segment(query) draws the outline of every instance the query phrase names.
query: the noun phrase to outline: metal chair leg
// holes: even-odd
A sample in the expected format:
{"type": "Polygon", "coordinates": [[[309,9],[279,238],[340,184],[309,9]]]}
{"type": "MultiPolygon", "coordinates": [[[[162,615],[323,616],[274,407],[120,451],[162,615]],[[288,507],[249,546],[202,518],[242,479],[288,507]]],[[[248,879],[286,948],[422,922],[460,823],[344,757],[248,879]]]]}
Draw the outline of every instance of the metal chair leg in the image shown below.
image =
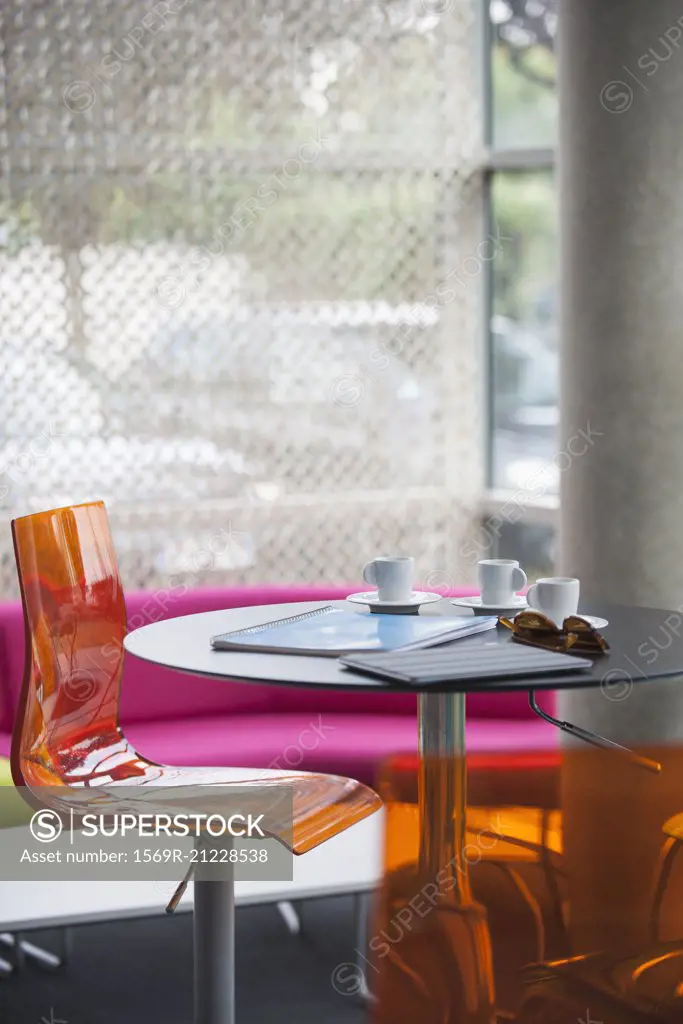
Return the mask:
{"type": "Polygon", "coordinates": [[[562,898],[555,871],[553,867],[548,839],[549,812],[544,808],[542,817],[540,860],[549,894],[554,910],[555,922],[558,932],[562,937],[563,946],[561,950],[561,956],[569,956],[571,947],[569,935],[565,919],[562,898]]]}
{"type": "Polygon", "coordinates": [[[24,939],[19,934],[17,937],[17,947],[25,960],[29,960],[48,970],[57,970],[63,966],[63,962],[60,956],[29,941],[24,939]]]}
{"type": "Polygon", "coordinates": [[[299,910],[291,901],[279,901],[276,905],[279,912],[284,921],[289,933],[294,936],[301,933],[302,924],[299,910]]]}
{"type": "Polygon", "coordinates": [[[660,857],[660,864],[656,887],[654,895],[650,923],[651,937],[654,942],[659,941],[659,930],[661,909],[672,871],[674,861],[679,851],[681,841],[674,837],[670,837],[665,841],[660,857]]]}
{"type": "Polygon", "coordinates": [[[354,949],[357,976],[360,981],[360,987],[357,994],[358,998],[365,1004],[374,1002],[376,998],[373,994],[367,982],[367,965],[371,963],[366,955],[368,948],[371,905],[373,892],[358,893],[354,898],[355,912],[355,930],[356,940],[354,949]]]}
{"type": "Polygon", "coordinates": [[[66,927],[61,930],[61,958],[63,966],[68,966],[73,956],[74,938],[74,930],[70,927],[66,927]]]}
{"type": "MultiPolygon", "coordinates": [[[[62,937],[62,950],[61,955],[55,953],[24,939],[21,934],[0,933],[0,945],[12,950],[14,963],[9,965],[9,974],[14,969],[21,970],[25,965],[27,960],[33,962],[44,969],[51,970],[58,970],[66,964],[70,945],[70,934],[67,934],[68,930],[64,930],[62,937]]],[[[6,970],[4,966],[8,962],[3,960],[0,964],[0,971],[6,970]]]]}
{"type": "Polygon", "coordinates": [[[539,903],[523,879],[515,868],[508,864],[498,861],[490,861],[491,865],[499,869],[509,877],[531,913],[536,927],[537,945],[537,961],[542,962],[545,958],[545,925],[541,908],[539,903]]]}
{"type": "Polygon", "coordinates": [[[662,765],[658,762],[638,754],[634,751],[601,735],[569,722],[560,720],[547,713],[538,705],[535,691],[530,689],[528,697],[530,708],[538,717],[566,733],[600,749],[612,750],[617,751],[626,757],[634,764],[656,774],[661,773],[662,765]]]}
{"type": "Polygon", "coordinates": [[[0,933],[0,946],[11,950],[12,956],[12,962],[2,960],[4,964],[9,968],[7,973],[11,973],[20,965],[17,961],[15,936],[10,933],[0,933]]]}
{"type": "Polygon", "coordinates": [[[173,914],[177,908],[187,889],[190,881],[194,873],[195,866],[193,862],[189,868],[184,877],[178,885],[166,907],[166,913],[173,914]]]}

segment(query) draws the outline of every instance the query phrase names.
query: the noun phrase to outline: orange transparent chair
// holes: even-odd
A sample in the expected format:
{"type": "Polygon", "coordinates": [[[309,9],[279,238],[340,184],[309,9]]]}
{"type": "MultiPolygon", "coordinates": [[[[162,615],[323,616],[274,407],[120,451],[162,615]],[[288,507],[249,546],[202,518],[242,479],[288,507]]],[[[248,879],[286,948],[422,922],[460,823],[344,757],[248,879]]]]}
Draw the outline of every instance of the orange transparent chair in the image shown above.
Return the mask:
{"type": "MultiPolygon", "coordinates": [[[[384,764],[380,788],[386,809],[385,868],[371,940],[366,983],[376,997],[373,1024],[398,1024],[415,1020],[445,1024],[492,1024],[493,1017],[512,1020],[522,989],[517,972],[528,963],[547,959],[547,954],[564,955],[568,940],[563,915],[562,837],[559,787],[561,756],[558,752],[497,751],[472,753],[467,758],[466,808],[461,818],[462,845],[452,878],[443,870],[424,875],[420,862],[421,758],[411,754],[395,755],[384,764]]],[[[431,758],[432,775],[439,769],[438,759],[431,758]]]]}
{"type": "MultiPolygon", "coordinates": [[[[12,529],[25,620],[26,667],[12,741],[12,772],[15,784],[33,801],[42,806],[59,804],[55,787],[101,787],[125,783],[128,793],[134,786],[217,786],[272,787],[274,797],[286,787],[293,791],[293,821],[288,837],[282,834],[279,818],[269,831],[296,854],[303,854],[378,810],[382,800],[368,787],[344,777],[301,772],[248,769],[161,766],[141,756],[126,739],[119,724],[118,711],[124,656],[123,642],[126,631],[126,610],[106,509],[101,501],[38,513],[13,520],[12,529]]],[[[234,1019],[234,890],[232,880],[211,881],[195,879],[195,1024],[230,1024],[234,1019]]]]}

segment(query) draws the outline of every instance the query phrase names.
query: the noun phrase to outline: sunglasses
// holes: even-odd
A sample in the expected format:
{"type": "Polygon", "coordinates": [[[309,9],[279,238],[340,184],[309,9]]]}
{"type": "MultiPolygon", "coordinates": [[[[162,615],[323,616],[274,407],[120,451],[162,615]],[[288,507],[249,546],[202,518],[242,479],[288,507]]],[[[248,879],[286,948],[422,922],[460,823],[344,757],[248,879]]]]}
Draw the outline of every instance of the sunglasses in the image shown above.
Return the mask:
{"type": "Polygon", "coordinates": [[[587,621],[578,615],[573,615],[565,618],[561,628],[541,612],[526,610],[518,613],[513,620],[503,617],[499,620],[501,624],[511,630],[513,634],[512,639],[518,642],[562,653],[598,655],[609,651],[609,645],[602,635],[587,621]]]}
{"type": "MultiPolygon", "coordinates": [[[[609,644],[588,621],[577,615],[566,617],[561,628],[540,612],[525,610],[517,614],[513,621],[501,616],[500,623],[512,631],[514,641],[562,653],[599,655],[609,652],[609,644]]],[[[534,689],[529,691],[529,704],[534,713],[547,722],[578,739],[600,748],[618,751],[634,763],[656,774],[661,771],[661,764],[605,737],[577,725],[555,718],[538,705],[534,689]]]]}

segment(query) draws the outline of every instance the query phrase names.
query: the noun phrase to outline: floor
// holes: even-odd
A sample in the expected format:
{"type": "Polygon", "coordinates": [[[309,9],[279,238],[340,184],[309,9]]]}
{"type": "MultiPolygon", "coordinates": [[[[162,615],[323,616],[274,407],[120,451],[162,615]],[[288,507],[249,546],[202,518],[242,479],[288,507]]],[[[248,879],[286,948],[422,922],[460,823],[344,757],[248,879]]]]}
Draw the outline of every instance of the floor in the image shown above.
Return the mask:
{"type": "MultiPolygon", "coordinates": [[[[192,1017],[192,951],[191,916],[185,915],[87,926],[73,930],[73,952],[69,967],[55,975],[28,965],[22,973],[0,982],[0,1021],[4,1024],[148,1024],[152,1021],[168,1024],[190,1024],[192,1017]]],[[[332,983],[334,969],[351,959],[354,943],[353,901],[347,897],[308,902],[305,907],[303,934],[291,937],[274,906],[245,907],[237,911],[237,1021],[262,1024],[282,1024],[283,1020],[304,1024],[362,1024],[368,1018],[357,998],[337,993],[332,983]]],[[[48,933],[34,933],[33,939],[49,947],[54,936],[48,933]]],[[[343,967],[336,975],[343,979],[350,977],[343,967]]]]}

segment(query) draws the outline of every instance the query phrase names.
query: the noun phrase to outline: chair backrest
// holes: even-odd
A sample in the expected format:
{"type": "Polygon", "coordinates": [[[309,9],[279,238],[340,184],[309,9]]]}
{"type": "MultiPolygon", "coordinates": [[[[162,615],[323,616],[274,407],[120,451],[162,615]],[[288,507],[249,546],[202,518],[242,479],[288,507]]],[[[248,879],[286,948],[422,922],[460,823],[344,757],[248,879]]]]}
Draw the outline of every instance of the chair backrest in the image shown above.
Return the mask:
{"type": "Polygon", "coordinates": [[[145,768],[123,737],[118,722],[118,706],[123,664],[123,640],[126,628],[125,604],[106,509],[101,501],[29,515],[12,521],[12,529],[24,614],[26,638],[26,662],[21,697],[15,721],[12,745],[12,773],[16,785],[82,785],[145,774],[145,768]]]}

